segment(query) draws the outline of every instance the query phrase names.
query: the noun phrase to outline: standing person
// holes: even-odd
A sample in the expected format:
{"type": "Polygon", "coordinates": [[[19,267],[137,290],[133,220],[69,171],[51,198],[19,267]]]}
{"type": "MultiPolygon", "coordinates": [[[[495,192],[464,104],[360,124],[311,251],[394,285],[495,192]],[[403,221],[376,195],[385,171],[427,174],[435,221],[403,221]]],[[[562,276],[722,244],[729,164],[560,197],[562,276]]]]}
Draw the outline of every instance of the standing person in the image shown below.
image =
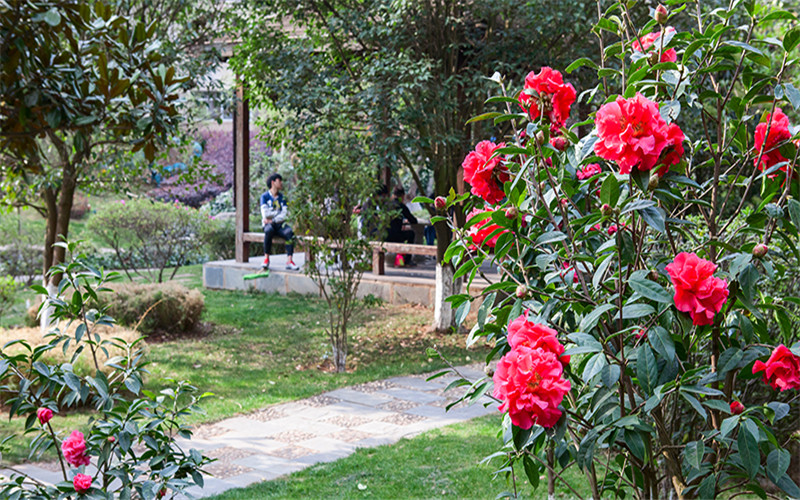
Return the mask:
{"type": "Polygon", "coordinates": [[[294,234],[291,227],[285,223],[288,212],[287,203],[282,193],[282,176],[276,173],[270,175],[267,180],[268,191],[261,195],[260,204],[264,234],[264,250],[265,256],[262,268],[268,269],[270,262],[270,255],[273,237],[277,235],[283,238],[286,242],[286,249],[287,257],[286,270],[296,270],[300,268],[293,262],[293,242],[294,234]]]}
{"type": "MultiPolygon", "coordinates": [[[[392,218],[389,225],[389,229],[386,242],[407,243],[413,244],[415,241],[415,233],[411,230],[403,230],[402,227],[405,222],[412,224],[416,224],[417,220],[404,203],[405,191],[402,185],[399,185],[394,188],[389,206],[390,210],[396,211],[398,215],[392,218]]],[[[405,255],[402,264],[398,258],[395,264],[406,265],[413,265],[410,255],[405,255]]]]}

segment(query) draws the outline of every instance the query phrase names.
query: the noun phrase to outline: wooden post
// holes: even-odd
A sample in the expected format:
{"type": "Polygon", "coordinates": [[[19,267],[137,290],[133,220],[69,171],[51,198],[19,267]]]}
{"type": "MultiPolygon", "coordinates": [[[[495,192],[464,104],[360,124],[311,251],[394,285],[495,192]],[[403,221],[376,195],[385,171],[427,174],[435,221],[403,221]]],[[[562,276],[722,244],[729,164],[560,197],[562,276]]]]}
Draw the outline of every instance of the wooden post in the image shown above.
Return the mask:
{"type": "Polygon", "coordinates": [[[244,241],[244,233],[249,231],[249,142],[249,104],[245,96],[244,83],[239,82],[236,92],[236,104],[234,122],[234,201],[236,213],[235,223],[236,227],[235,258],[236,262],[245,263],[249,261],[249,242],[244,241]]]}

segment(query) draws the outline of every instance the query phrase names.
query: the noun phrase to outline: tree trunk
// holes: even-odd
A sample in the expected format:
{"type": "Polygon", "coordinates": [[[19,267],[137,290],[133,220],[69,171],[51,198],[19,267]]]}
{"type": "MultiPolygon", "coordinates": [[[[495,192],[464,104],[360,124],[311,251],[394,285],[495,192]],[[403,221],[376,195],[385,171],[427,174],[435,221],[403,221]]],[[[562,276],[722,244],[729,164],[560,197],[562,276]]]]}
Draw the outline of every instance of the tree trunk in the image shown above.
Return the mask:
{"type": "Polygon", "coordinates": [[[346,346],[342,346],[332,345],[334,362],[336,369],[337,373],[344,373],[346,370],[346,363],[347,351],[346,346]]]}
{"type": "MultiPolygon", "coordinates": [[[[73,168],[65,168],[60,190],[53,188],[46,188],[43,193],[47,213],[46,214],[47,224],[44,250],[43,285],[50,295],[54,295],[61,279],[61,275],[48,276],[48,272],[52,266],[65,262],[66,252],[65,248],[54,244],[59,241],[66,241],[68,236],[71,210],[77,183],[73,168]]],[[[40,330],[44,333],[52,326],[52,308],[43,308],[40,318],[40,330]]]]}

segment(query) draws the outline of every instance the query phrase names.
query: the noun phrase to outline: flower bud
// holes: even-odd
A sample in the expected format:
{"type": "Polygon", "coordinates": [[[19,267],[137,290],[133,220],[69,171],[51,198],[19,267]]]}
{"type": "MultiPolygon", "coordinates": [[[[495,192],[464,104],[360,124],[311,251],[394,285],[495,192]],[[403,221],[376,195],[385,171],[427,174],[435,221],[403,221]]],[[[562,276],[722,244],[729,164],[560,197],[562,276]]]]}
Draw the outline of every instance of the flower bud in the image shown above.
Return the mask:
{"type": "Polygon", "coordinates": [[[653,66],[659,63],[660,62],[659,55],[657,51],[653,51],[648,57],[648,61],[651,66],[653,66]]]}
{"type": "Polygon", "coordinates": [[[740,414],[744,411],[745,407],[744,406],[741,402],[737,401],[732,401],[730,404],[730,409],[732,414],[734,415],[738,415],[740,414]]]}
{"type": "Polygon", "coordinates": [[[566,208],[567,207],[569,206],[569,199],[567,198],[561,198],[560,201],[561,206],[566,208]]]}
{"type": "Polygon", "coordinates": [[[107,441],[109,443],[114,443],[116,440],[117,439],[113,436],[108,436],[107,441]]]}
{"type": "Polygon", "coordinates": [[[438,210],[444,210],[446,207],[446,200],[443,196],[439,196],[435,198],[434,203],[434,207],[438,210]]]}
{"type": "Polygon", "coordinates": [[[494,370],[488,365],[486,365],[484,369],[485,374],[489,377],[493,377],[494,373],[494,370]]]}
{"type": "Polygon", "coordinates": [[[53,411],[46,407],[42,407],[37,410],[37,417],[41,425],[47,424],[53,417],[53,411]]]}
{"type": "Polygon", "coordinates": [[[612,207],[608,204],[603,204],[600,209],[602,215],[608,217],[612,215],[613,211],[612,207]]]}
{"type": "Polygon", "coordinates": [[[760,259],[767,255],[768,251],[768,246],[762,243],[759,243],[754,247],[752,252],[753,256],[760,259]]]}
{"type": "Polygon", "coordinates": [[[551,145],[556,149],[559,151],[564,151],[566,148],[568,144],[566,138],[559,136],[560,137],[556,137],[551,140],[551,145]]]}
{"type": "Polygon", "coordinates": [[[541,131],[538,131],[535,137],[538,145],[543,145],[545,141],[545,136],[544,132],[540,130],[541,131]]]}
{"type": "Polygon", "coordinates": [[[660,179],[658,175],[651,175],[649,178],[648,184],[648,188],[651,192],[658,188],[660,179]]]}
{"type": "Polygon", "coordinates": [[[517,286],[515,294],[517,298],[523,299],[527,296],[528,292],[526,285],[521,284],[517,286]]]}
{"type": "Polygon", "coordinates": [[[505,209],[505,215],[507,219],[512,220],[516,219],[519,213],[517,207],[515,206],[511,206],[505,209]]]}
{"type": "Polygon", "coordinates": [[[656,8],[654,18],[660,25],[664,25],[668,21],[669,13],[667,9],[663,5],[659,4],[656,8]]]}
{"type": "Polygon", "coordinates": [[[655,270],[651,270],[648,276],[648,279],[652,281],[658,281],[659,275],[657,271],[655,270]]]}

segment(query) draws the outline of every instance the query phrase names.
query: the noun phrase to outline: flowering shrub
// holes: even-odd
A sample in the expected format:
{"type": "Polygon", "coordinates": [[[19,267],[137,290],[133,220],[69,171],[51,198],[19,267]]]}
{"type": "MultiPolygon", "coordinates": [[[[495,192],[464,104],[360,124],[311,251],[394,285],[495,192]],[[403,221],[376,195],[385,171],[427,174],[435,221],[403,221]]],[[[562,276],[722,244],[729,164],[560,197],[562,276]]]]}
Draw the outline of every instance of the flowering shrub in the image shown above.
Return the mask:
{"type": "Polygon", "coordinates": [[[583,58],[562,71],[546,68],[528,75],[522,88],[510,89],[499,74],[492,78],[500,90],[486,103],[506,110],[481,114],[472,121],[495,120],[485,134],[503,138],[481,165],[504,165],[508,180],[481,175],[473,196],[450,193],[446,205],[465,203],[469,216],[464,228],[447,219],[459,237],[444,256],[457,266],[456,276],[473,280],[483,263],[491,261],[502,277],[476,295],[467,293],[450,297],[459,319],[480,302],[469,343],[483,336],[496,344],[487,361],[487,378],[473,382],[466,400],[491,394],[505,414],[501,471],[510,475],[523,471],[534,488],[545,475],[550,496],[558,480],[572,488],[561,476],[563,469],[575,467],[584,473],[593,498],[633,495],[638,498],[708,498],[741,494],[800,496],[800,489],[790,475],[792,455],[786,447],[797,429],[800,380],[800,345],[797,341],[800,207],[800,184],[790,175],[796,169],[798,131],[783,112],[800,108],[800,92],[786,76],[796,59],[800,27],[775,36],[776,22],[796,19],[795,14],[750,2],[733,2],[734,8],[706,11],[702,2],[688,7],[681,1],[672,13],[660,6],[644,26],[636,26],[625,2],[611,5],[595,25],[602,52],[598,62],[583,58]],[[567,74],[584,65],[598,70],[597,87],[577,90],[590,115],[578,116],[567,74]],[[690,26],[689,32],[666,27],[690,26]]]}
{"type": "MultiPolygon", "coordinates": [[[[7,342],[0,351],[0,396],[11,396],[4,402],[10,417],[25,417],[25,433],[31,435],[31,457],[35,458],[48,449],[56,449],[63,481],[52,487],[18,474],[0,478],[0,498],[92,498],[97,499],[130,498],[154,499],[164,497],[171,498],[193,484],[204,485],[201,470],[210,460],[194,449],[186,450],[175,441],[176,436],[191,437],[190,429],[182,420],[198,410],[196,403],[206,397],[183,381],[156,394],[142,389],[142,380],[146,373],[141,338],[129,343],[120,338],[102,339],[97,332],[97,328],[112,325],[113,319],[88,306],[104,288],[109,276],[86,265],[79,258],[73,262],[53,267],[52,273],[62,276],[59,296],[50,296],[42,307],[53,307],[53,320],[67,324],[64,330],[56,328],[46,335],[47,343],[33,348],[24,340],[7,342]],[[75,430],[65,437],[54,430],[53,423],[63,414],[77,407],[90,405],[95,410],[90,417],[86,434],[75,430]],[[44,361],[53,349],[66,352],[70,345],[78,347],[67,361],[51,363],[44,361]],[[90,357],[94,365],[94,375],[79,376],[72,368],[84,357],[90,357]],[[103,366],[97,360],[110,350],[121,351],[122,355],[109,357],[103,366]]],[[[75,251],[75,244],[68,244],[68,251],[75,251]]],[[[44,288],[36,286],[37,291],[46,295],[44,288]]]]}

